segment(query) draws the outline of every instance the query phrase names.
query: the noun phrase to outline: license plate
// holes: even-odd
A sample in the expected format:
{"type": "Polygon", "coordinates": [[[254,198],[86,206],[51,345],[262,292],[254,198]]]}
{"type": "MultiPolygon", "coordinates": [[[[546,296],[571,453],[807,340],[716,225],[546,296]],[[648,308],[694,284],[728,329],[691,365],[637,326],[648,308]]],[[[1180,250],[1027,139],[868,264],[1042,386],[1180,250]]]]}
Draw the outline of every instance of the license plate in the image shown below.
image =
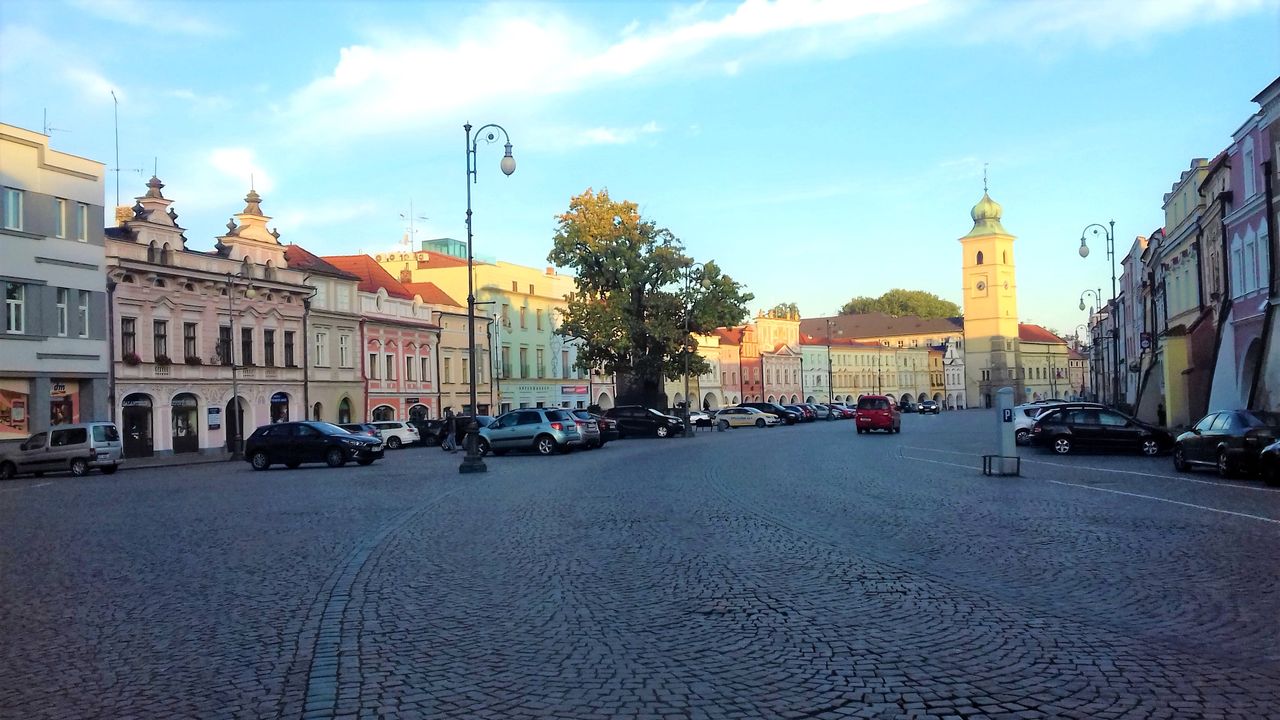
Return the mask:
{"type": "Polygon", "coordinates": [[[109,453],[105,452],[98,452],[96,455],[97,459],[105,459],[109,457],[109,453]]]}

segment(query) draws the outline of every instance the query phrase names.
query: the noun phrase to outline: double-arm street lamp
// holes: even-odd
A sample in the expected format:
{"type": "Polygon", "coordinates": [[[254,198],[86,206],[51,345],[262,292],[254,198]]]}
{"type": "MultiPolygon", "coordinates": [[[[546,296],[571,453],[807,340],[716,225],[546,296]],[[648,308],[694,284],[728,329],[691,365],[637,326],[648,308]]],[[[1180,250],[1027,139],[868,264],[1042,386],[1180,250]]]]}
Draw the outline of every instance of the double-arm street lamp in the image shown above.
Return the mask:
{"type": "MultiPolygon", "coordinates": [[[[692,277],[695,267],[705,273],[705,263],[691,262],[684,268],[685,315],[684,382],[684,433],[686,437],[692,437],[692,426],[690,420],[690,406],[689,395],[690,391],[689,360],[691,340],[691,330],[690,319],[693,303],[691,293],[692,277]]],[[[705,274],[699,274],[699,287],[705,288],[706,284],[705,274]]]]}
{"type": "Polygon", "coordinates": [[[500,131],[505,142],[505,152],[500,164],[501,171],[509,177],[515,170],[516,163],[512,153],[512,144],[506,130],[499,125],[489,124],[478,129],[473,140],[471,124],[464,125],[465,132],[467,204],[466,213],[467,245],[469,376],[468,380],[469,388],[470,413],[465,436],[465,454],[459,469],[460,473],[475,473],[487,471],[487,467],[478,451],[478,433],[479,429],[477,404],[475,322],[476,300],[474,291],[471,186],[477,179],[476,155],[478,143],[482,138],[488,143],[496,142],[500,131]]]}
{"type": "MultiPolygon", "coordinates": [[[[249,280],[243,272],[226,273],[226,285],[228,300],[229,336],[226,343],[225,356],[231,368],[232,390],[232,398],[226,423],[232,461],[241,459],[243,443],[243,415],[239,395],[234,349],[236,333],[234,303],[236,280],[249,280]]],[[[246,283],[244,297],[249,301],[257,295],[251,283],[246,283]]]]}
{"type": "Polygon", "coordinates": [[[1113,407],[1119,405],[1120,392],[1119,357],[1119,316],[1117,302],[1114,220],[1110,220],[1107,227],[1097,223],[1091,223],[1084,228],[1080,240],[1079,255],[1083,258],[1087,258],[1090,251],[1086,241],[1086,235],[1091,232],[1096,239],[1100,232],[1105,238],[1107,256],[1111,263],[1111,309],[1110,313],[1112,349],[1112,396],[1111,403],[1113,407]]]}

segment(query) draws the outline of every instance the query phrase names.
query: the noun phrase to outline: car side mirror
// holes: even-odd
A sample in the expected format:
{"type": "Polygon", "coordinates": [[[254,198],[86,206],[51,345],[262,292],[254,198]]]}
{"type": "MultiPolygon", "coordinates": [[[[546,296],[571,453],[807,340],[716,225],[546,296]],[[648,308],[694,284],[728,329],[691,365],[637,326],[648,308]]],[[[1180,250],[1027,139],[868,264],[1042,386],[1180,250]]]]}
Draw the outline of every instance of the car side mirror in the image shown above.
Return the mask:
{"type": "Polygon", "coordinates": [[[1194,435],[1200,436],[1202,433],[1201,429],[1196,428],[1192,428],[1191,431],[1194,435]]]}

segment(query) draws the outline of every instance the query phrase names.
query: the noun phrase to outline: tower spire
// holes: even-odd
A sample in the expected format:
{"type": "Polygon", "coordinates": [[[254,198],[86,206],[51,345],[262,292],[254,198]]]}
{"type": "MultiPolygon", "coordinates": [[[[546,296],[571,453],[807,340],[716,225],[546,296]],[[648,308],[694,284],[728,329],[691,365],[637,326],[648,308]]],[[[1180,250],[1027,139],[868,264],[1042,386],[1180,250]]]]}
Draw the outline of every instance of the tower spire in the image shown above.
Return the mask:
{"type": "Polygon", "coordinates": [[[984,163],[983,181],[984,189],[984,194],[988,193],[988,163],[984,163]]]}

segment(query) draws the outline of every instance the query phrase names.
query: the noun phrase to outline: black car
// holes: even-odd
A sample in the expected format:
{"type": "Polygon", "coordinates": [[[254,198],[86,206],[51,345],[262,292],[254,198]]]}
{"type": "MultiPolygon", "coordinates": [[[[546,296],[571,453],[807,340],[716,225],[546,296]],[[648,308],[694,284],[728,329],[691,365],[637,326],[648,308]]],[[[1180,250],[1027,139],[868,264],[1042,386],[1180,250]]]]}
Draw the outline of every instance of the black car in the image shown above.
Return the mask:
{"type": "Polygon", "coordinates": [[[638,405],[615,406],[605,411],[604,417],[616,421],[620,438],[650,435],[662,438],[684,433],[684,423],[680,418],[638,405]]]}
{"type": "MultiPolygon", "coordinates": [[[[468,415],[455,415],[456,422],[455,439],[456,446],[462,449],[464,439],[472,417],[468,415]]],[[[493,416],[481,415],[474,418],[477,420],[479,428],[488,427],[495,419],[493,416]]],[[[440,424],[434,444],[438,445],[443,441],[444,435],[444,427],[445,419],[431,422],[439,422],[440,424]]]]}
{"type": "Polygon", "coordinates": [[[1184,472],[1194,467],[1214,467],[1221,477],[1230,477],[1243,472],[1255,472],[1259,470],[1259,461],[1262,451],[1280,436],[1280,414],[1260,411],[1237,410],[1211,413],[1197,421],[1190,430],[1179,435],[1175,442],[1173,460],[1176,471],[1184,472]]]}
{"type": "Polygon", "coordinates": [[[1077,449],[1141,451],[1144,455],[1152,456],[1168,451],[1173,445],[1173,437],[1166,431],[1114,410],[1068,406],[1049,408],[1037,418],[1031,430],[1031,443],[1051,448],[1056,454],[1067,454],[1077,449]]]}
{"type": "Polygon", "coordinates": [[[618,424],[616,420],[581,409],[577,409],[568,411],[576,418],[583,420],[594,420],[598,425],[601,435],[601,446],[610,441],[619,439],[618,424]]]}
{"type": "Polygon", "coordinates": [[[282,464],[292,469],[303,463],[323,462],[332,467],[340,467],[350,460],[367,466],[383,456],[382,440],[364,435],[354,434],[336,425],[315,421],[277,423],[260,427],[245,441],[244,457],[255,470],[266,470],[273,464],[282,464]]]}
{"type": "Polygon", "coordinates": [[[777,403],[765,402],[745,402],[738,404],[743,407],[751,407],[776,416],[787,425],[794,425],[802,420],[802,414],[785,408],[777,403]]]}
{"type": "Polygon", "coordinates": [[[899,402],[898,408],[900,413],[916,413],[919,407],[913,402],[909,400],[903,400],[899,402]]]}
{"type": "Polygon", "coordinates": [[[1259,470],[1262,477],[1269,485],[1276,485],[1280,484],[1280,441],[1271,444],[1264,448],[1259,457],[1259,470]]]}
{"type": "Polygon", "coordinates": [[[441,419],[409,419],[406,422],[418,430],[420,439],[418,444],[428,446],[438,446],[442,443],[444,434],[445,420],[441,419]]]}
{"type": "Polygon", "coordinates": [[[940,408],[937,402],[932,400],[927,400],[920,403],[918,411],[921,414],[940,414],[940,408]]]}

